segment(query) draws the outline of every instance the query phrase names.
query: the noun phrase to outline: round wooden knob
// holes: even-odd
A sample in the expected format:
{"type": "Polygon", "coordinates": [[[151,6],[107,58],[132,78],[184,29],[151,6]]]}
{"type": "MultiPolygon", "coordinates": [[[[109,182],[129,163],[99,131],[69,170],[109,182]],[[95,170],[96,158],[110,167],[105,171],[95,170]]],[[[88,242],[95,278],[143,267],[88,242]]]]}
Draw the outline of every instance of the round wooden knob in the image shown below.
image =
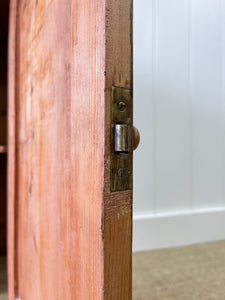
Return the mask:
{"type": "Polygon", "coordinates": [[[134,150],[138,147],[140,140],[140,135],[138,130],[134,125],[133,127],[133,150],[134,150]]]}

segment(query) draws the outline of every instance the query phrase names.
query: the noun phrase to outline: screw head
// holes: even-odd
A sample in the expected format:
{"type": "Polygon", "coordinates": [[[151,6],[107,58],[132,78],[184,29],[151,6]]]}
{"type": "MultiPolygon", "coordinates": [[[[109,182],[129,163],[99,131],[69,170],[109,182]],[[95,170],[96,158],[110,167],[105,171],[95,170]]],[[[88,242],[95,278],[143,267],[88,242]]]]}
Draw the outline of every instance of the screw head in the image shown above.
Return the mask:
{"type": "Polygon", "coordinates": [[[119,168],[117,172],[118,177],[123,178],[125,174],[125,172],[124,168],[119,168]]]}
{"type": "Polygon", "coordinates": [[[124,111],[126,108],[126,103],[124,101],[120,101],[118,104],[118,108],[120,111],[124,111]]]}

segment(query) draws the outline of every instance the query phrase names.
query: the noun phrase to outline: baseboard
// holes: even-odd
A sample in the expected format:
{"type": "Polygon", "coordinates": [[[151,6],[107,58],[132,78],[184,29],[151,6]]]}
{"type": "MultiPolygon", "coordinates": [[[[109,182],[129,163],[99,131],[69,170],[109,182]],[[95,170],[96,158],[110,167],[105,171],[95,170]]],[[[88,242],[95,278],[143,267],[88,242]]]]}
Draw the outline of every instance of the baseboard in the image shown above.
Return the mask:
{"type": "Polygon", "coordinates": [[[145,215],[138,215],[134,216],[133,239],[133,251],[135,252],[166,248],[176,247],[188,245],[205,242],[221,240],[225,239],[225,207],[220,208],[199,210],[192,212],[179,212],[171,214],[145,215]]]}

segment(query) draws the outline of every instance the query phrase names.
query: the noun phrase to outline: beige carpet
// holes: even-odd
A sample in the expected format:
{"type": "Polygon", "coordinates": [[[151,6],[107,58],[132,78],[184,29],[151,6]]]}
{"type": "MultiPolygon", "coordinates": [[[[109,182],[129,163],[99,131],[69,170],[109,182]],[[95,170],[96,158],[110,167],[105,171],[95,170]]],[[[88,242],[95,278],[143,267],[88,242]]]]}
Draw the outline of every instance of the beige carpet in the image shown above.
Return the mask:
{"type": "Polygon", "coordinates": [[[210,300],[217,299],[221,300],[225,299],[225,242],[218,242],[173,249],[134,254],[133,262],[133,300],[210,300]]]}
{"type": "Polygon", "coordinates": [[[7,284],[6,267],[6,261],[5,257],[0,257],[0,300],[8,300],[7,291],[7,284]]]}
{"type": "MultiPolygon", "coordinates": [[[[218,242],[173,249],[156,251],[134,254],[133,259],[133,300],[212,300],[216,299],[221,300],[225,300],[225,242],[218,242]]],[[[7,296],[5,262],[5,258],[0,258],[0,300],[8,300],[7,296]]],[[[116,300],[118,299],[109,299],[116,300]]]]}

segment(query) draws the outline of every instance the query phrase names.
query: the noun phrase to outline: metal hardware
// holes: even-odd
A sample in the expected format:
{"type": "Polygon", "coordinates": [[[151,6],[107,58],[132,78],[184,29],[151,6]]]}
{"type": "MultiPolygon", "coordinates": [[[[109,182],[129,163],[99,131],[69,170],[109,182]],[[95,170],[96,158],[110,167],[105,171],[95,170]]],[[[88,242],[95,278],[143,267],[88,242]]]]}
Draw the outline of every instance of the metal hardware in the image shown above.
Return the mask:
{"type": "Polygon", "coordinates": [[[122,101],[118,103],[118,108],[120,111],[124,111],[126,107],[126,106],[125,102],[122,101]]]}
{"type": "Polygon", "coordinates": [[[112,87],[111,115],[111,161],[110,180],[111,192],[128,190],[132,189],[132,157],[133,159],[132,150],[132,117],[133,107],[132,90],[128,89],[120,88],[116,87],[112,87]]]}
{"type": "Polygon", "coordinates": [[[115,152],[121,153],[122,152],[129,152],[130,146],[130,129],[128,125],[126,124],[115,124],[114,140],[115,148],[114,147],[115,152]]]}
{"type": "Polygon", "coordinates": [[[134,151],[138,146],[140,142],[140,134],[138,130],[135,126],[133,126],[132,131],[133,142],[132,147],[134,151]]]}

